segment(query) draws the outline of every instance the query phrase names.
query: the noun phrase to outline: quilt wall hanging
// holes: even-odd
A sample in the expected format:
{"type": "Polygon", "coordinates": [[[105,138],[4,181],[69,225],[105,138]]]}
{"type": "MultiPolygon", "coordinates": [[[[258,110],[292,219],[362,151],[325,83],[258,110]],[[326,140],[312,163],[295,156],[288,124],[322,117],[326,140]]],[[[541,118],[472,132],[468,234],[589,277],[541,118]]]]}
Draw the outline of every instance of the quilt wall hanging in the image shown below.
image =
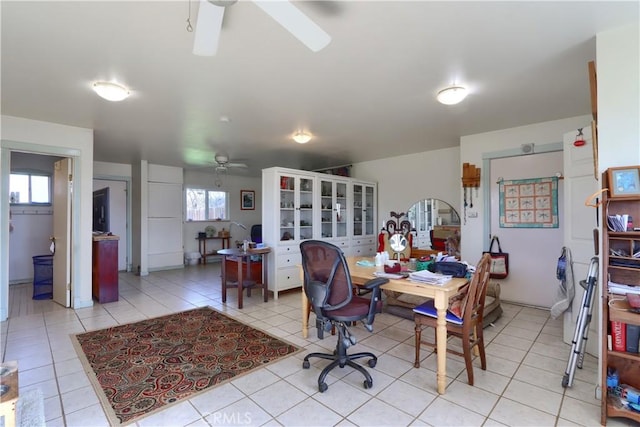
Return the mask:
{"type": "Polygon", "coordinates": [[[501,228],[559,228],[558,213],[558,177],[539,178],[516,180],[499,180],[499,209],[500,213],[499,224],[501,228]]]}

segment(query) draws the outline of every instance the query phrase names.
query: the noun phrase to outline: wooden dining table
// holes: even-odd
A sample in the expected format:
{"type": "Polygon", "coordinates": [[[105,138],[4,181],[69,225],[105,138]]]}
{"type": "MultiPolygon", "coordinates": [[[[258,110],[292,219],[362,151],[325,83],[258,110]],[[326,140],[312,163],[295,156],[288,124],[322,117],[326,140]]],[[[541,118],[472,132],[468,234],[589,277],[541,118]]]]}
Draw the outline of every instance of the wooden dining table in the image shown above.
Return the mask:
{"type": "MultiPolygon", "coordinates": [[[[447,339],[446,314],[450,297],[456,294],[460,288],[469,281],[465,278],[453,278],[448,282],[442,285],[433,285],[414,282],[408,279],[389,279],[388,283],[381,286],[382,289],[434,299],[434,304],[438,314],[437,321],[436,335],[437,357],[437,392],[444,395],[446,386],[446,355],[447,339]]],[[[373,258],[353,257],[348,257],[347,262],[353,284],[360,286],[374,278],[376,268],[356,264],[361,260],[373,261],[373,258]]],[[[305,339],[308,334],[308,324],[309,302],[302,288],[302,334],[305,339]]]]}

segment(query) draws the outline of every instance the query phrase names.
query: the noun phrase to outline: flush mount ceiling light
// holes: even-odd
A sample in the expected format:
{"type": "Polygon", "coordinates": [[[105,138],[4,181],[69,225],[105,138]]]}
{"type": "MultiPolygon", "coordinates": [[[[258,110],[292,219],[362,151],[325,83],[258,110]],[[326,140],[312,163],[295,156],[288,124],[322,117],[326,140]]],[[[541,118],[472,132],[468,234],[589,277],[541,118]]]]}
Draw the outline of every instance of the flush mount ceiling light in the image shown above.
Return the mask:
{"type": "Polygon", "coordinates": [[[309,142],[311,139],[312,135],[308,133],[301,131],[297,131],[293,136],[293,140],[299,144],[303,144],[309,142]]]}
{"type": "Polygon", "coordinates": [[[441,103],[447,105],[455,105],[464,100],[467,95],[467,90],[464,86],[452,85],[438,92],[437,96],[437,100],[441,103]]]}
{"type": "Polygon", "coordinates": [[[127,98],[130,94],[129,89],[124,86],[117,83],[111,82],[102,81],[98,81],[93,83],[93,89],[98,95],[104,99],[111,101],[121,101],[127,98]]]}

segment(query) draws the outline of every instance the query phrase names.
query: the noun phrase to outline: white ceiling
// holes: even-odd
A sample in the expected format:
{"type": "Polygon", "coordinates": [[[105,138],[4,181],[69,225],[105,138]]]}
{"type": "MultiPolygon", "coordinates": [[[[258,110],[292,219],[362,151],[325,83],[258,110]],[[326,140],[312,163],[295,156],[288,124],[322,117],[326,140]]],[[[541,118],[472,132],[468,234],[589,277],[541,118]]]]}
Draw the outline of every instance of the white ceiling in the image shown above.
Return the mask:
{"type": "MultiPolygon", "coordinates": [[[[95,161],[127,163],[143,159],[153,163],[190,168],[210,164],[217,151],[251,166],[246,173],[258,176],[263,167],[277,166],[316,169],[459,145],[460,136],[587,114],[590,110],[587,63],[595,58],[595,33],[638,21],[639,2],[567,2],[295,1],[298,7],[333,37],[329,46],[314,54],[250,1],[241,1],[226,10],[218,53],[214,58],[192,55],[193,33],[186,31],[189,1],[92,1],[1,1],[2,34],[2,114],[95,129],[95,161]],[[132,96],[119,104],[101,100],[90,90],[93,80],[117,80],[132,88],[132,96]],[[434,99],[439,89],[454,82],[467,85],[471,94],[458,106],[443,106],[434,99]],[[290,137],[298,128],[310,131],[315,139],[304,145],[295,144],[290,137]],[[229,116],[230,123],[220,122],[220,116],[229,116]]],[[[191,3],[191,21],[195,27],[198,1],[191,3]]]]}

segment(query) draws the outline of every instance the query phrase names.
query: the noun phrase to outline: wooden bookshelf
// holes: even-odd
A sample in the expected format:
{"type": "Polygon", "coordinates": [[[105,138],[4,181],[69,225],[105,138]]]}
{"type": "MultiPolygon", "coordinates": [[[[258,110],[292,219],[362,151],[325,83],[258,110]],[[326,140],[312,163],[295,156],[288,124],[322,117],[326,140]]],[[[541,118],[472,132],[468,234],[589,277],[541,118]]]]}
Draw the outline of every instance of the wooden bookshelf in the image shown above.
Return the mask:
{"type": "MultiPolygon", "coordinates": [[[[632,216],[635,221],[640,221],[640,196],[626,196],[622,198],[610,197],[605,190],[603,200],[602,219],[603,229],[602,280],[603,291],[601,320],[603,333],[602,342],[602,355],[600,361],[602,365],[602,379],[601,425],[606,425],[608,417],[621,417],[630,419],[640,423],[640,414],[624,407],[617,397],[609,394],[607,388],[607,372],[609,367],[617,370],[619,378],[619,384],[626,384],[640,390],[640,353],[614,351],[609,349],[608,338],[611,322],[618,321],[627,324],[640,325],[640,314],[629,311],[630,307],[625,295],[609,293],[607,288],[609,281],[621,284],[640,287],[640,259],[633,256],[640,249],[640,231],[611,231],[608,227],[607,216],[627,214],[632,216]]],[[[604,172],[602,179],[603,188],[609,188],[608,172],[604,172]]]]}

